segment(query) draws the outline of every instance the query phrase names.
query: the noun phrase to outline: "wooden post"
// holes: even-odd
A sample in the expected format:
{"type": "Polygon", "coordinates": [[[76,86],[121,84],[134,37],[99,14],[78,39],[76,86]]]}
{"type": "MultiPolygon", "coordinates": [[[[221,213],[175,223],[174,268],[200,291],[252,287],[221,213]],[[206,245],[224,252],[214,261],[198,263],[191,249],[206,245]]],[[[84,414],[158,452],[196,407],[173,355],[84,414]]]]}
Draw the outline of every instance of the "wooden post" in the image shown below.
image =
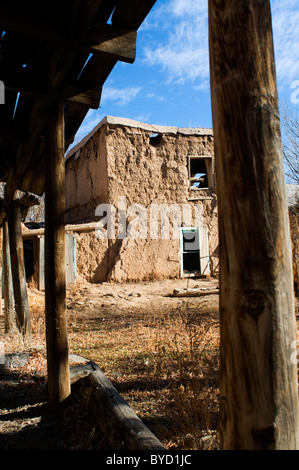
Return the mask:
{"type": "Polygon", "coordinates": [[[46,167],[45,224],[45,289],[47,356],[48,374],[48,385],[49,403],[55,406],[66,398],[70,393],[70,386],[66,310],[65,251],[65,227],[64,223],[65,203],[65,172],[64,149],[64,107],[62,103],[49,109],[47,120],[47,144],[46,167]]]}
{"type": "Polygon", "coordinates": [[[3,282],[4,307],[5,325],[5,332],[10,334],[13,330],[15,325],[14,314],[14,299],[12,279],[11,268],[10,252],[9,243],[8,222],[6,221],[3,227],[3,272],[2,276],[3,282]]]}
{"type": "Polygon", "coordinates": [[[0,287],[1,291],[0,292],[0,315],[2,312],[2,296],[3,292],[2,285],[3,275],[2,271],[3,267],[3,228],[0,228],[0,287]]]}
{"type": "Polygon", "coordinates": [[[220,322],[221,326],[220,421],[221,449],[298,449],[298,403],[297,366],[291,359],[295,338],[295,323],[291,260],[291,248],[283,167],[270,5],[268,0],[231,0],[227,1],[209,0],[209,27],[211,86],[216,167],[219,219],[220,271],[220,322]]]}
{"type": "Polygon", "coordinates": [[[30,345],[31,341],[31,334],[29,310],[28,300],[27,295],[26,278],[24,260],[23,243],[21,223],[21,214],[19,202],[18,190],[14,195],[12,201],[7,209],[9,240],[10,250],[11,266],[15,306],[17,326],[23,337],[26,345],[30,345]]]}

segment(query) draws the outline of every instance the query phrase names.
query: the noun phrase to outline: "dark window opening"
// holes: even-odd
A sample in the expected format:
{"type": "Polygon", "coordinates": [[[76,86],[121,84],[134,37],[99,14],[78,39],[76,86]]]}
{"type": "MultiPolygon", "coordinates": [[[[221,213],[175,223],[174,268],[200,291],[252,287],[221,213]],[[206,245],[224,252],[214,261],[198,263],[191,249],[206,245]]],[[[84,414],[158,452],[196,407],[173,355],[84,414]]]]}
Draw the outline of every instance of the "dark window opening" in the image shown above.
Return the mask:
{"type": "Polygon", "coordinates": [[[162,136],[160,134],[156,133],[154,133],[154,135],[153,133],[151,137],[150,135],[150,145],[155,146],[153,147],[160,145],[162,140],[162,136]]]}
{"type": "Polygon", "coordinates": [[[212,157],[189,157],[188,167],[189,173],[190,189],[193,190],[205,189],[213,187],[213,180],[212,157]]]}

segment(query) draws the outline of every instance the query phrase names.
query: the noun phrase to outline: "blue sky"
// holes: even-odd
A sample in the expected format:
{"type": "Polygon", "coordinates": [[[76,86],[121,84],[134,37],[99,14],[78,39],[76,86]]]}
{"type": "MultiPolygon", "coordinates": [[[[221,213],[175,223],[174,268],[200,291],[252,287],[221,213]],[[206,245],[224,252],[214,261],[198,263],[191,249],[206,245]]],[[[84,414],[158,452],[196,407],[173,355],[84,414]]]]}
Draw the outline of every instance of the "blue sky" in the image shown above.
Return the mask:
{"type": "MultiPolygon", "coordinates": [[[[132,64],[118,62],[104,85],[101,103],[99,110],[90,110],[76,136],[74,144],[78,143],[87,134],[107,115],[124,117],[151,124],[184,127],[212,127],[209,74],[208,27],[208,0],[158,0],[138,32],[136,61],[132,64]]],[[[299,0],[271,0],[272,16],[278,87],[280,106],[287,106],[297,113],[299,104],[292,103],[291,97],[299,102],[299,73],[299,0]]]]}

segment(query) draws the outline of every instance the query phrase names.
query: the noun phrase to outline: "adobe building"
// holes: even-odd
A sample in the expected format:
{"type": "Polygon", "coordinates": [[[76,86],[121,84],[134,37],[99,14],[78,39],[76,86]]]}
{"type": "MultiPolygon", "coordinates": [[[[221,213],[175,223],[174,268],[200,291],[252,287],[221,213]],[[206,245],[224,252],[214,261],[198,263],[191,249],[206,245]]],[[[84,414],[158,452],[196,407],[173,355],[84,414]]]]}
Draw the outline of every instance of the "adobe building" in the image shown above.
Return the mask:
{"type": "Polygon", "coordinates": [[[66,157],[66,224],[84,224],[97,222],[96,228],[77,231],[76,242],[77,273],[89,282],[116,281],[120,282],[216,274],[218,267],[217,207],[215,184],[212,129],[196,128],[181,128],[151,125],[123,118],[106,117],[81,142],[70,150],[66,157]]]}

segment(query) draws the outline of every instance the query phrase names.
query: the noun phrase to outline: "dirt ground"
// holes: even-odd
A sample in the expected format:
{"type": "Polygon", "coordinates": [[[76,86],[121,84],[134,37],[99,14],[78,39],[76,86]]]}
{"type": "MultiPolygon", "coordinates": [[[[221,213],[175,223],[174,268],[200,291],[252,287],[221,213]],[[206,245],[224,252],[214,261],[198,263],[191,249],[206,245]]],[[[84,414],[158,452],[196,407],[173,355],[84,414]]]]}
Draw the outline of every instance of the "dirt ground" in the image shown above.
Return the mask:
{"type": "MultiPolygon", "coordinates": [[[[158,281],[151,281],[140,283],[110,283],[106,282],[99,284],[90,284],[82,283],[79,288],[74,289],[74,294],[69,293],[67,308],[69,317],[72,318],[72,313],[85,312],[89,316],[95,311],[103,313],[118,310],[120,317],[122,313],[126,315],[132,312],[138,312],[142,311],[147,315],[156,312],[160,313],[171,309],[182,303],[183,299],[173,296],[174,290],[200,288],[213,289],[218,287],[219,283],[217,279],[198,279],[192,278],[187,280],[183,279],[166,280],[158,281]]],[[[213,295],[205,296],[206,301],[213,303],[218,300],[218,295],[213,295]]]]}
{"type": "MultiPolygon", "coordinates": [[[[34,318],[33,339],[31,348],[24,349],[18,341],[2,333],[0,340],[5,344],[5,364],[0,364],[0,449],[86,449],[93,448],[96,439],[98,449],[100,440],[105,450],[109,445],[88,415],[85,398],[80,389],[73,385],[71,396],[54,412],[47,405],[46,349],[44,336],[42,332],[44,294],[33,289],[28,289],[29,302],[34,306],[38,305],[41,315],[34,318]]],[[[198,287],[213,288],[218,286],[218,279],[193,279],[187,280],[177,279],[151,282],[124,284],[105,283],[92,285],[82,281],[67,293],[67,310],[70,335],[74,339],[78,331],[89,322],[96,322],[106,326],[110,321],[117,322],[117,328],[125,331],[129,337],[130,325],[134,322],[142,321],[145,326],[156,313],[160,315],[170,311],[182,303],[182,299],[172,296],[174,289],[181,289],[198,287]]],[[[107,373],[111,380],[121,377],[123,371],[118,368],[117,372],[108,367],[107,373]]],[[[218,295],[209,295],[209,301],[218,302],[218,295]]],[[[3,315],[0,321],[3,328],[3,315]]],[[[70,349],[70,354],[77,352],[70,349]]]]}
{"type": "MultiPolygon", "coordinates": [[[[199,288],[218,288],[218,279],[176,279],[139,283],[121,284],[105,283],[94,285],[79,281],[77,286],[67,291],[67,308],[71,365],[81,362],[74,355],[79,355],[96,362],[145,423],[163,442],[167,449],[196,449],[190,435],[182,442],[173,438],[171,433],[181,433],[181,428],[176,429],[176,418],[181,419],[182,408],[175,409],[174,398],[181,400],[180,406],[186,408],[188,373],[185,369],[179,377],[171,361],[176,350],[154,349],[158,337],[166,345],[168,338],[161,333],[167,334],[174,312],[187,302],[202,302],[217,315],[219,295],[208,295],[202,298],[181,298],[172,296],[174,289],[199,288]],[[157,364],[169,366],[168,376],[162,368],[154,370],[157,364]],[[152,340],[152,350],[147,347],[152,340]],[[169,408],[172,414],[169,421],[169,408]]],[[[91,419],[88,409],[86,396],[78,382],[72,386],[72,395],[54,411],[47,405],[47,374],[44,326],[44,294],[29,288],[28,293],[32,316],[33,336],[32,347],[25,349],[17,338],[3,334],[3,315],[0,319],[2,332],[0,343],[4,344],[5,364],[0,365],[0,449],[54,450],[58,449],[83,450],[95,449],[113,450],[97,423],[91,419]]],[[[214,361],[209,369],[197,371],[201,388],[204,381],[209,391],[209,406],[212,418],[212,429],[216,428],[217,414],[217,372],[214,361]]],[[[219,340],[217,331],[211,337],[211,342],[219,340]]],[[[185,415],[187,424],[191,416],[185,415]]]]}

